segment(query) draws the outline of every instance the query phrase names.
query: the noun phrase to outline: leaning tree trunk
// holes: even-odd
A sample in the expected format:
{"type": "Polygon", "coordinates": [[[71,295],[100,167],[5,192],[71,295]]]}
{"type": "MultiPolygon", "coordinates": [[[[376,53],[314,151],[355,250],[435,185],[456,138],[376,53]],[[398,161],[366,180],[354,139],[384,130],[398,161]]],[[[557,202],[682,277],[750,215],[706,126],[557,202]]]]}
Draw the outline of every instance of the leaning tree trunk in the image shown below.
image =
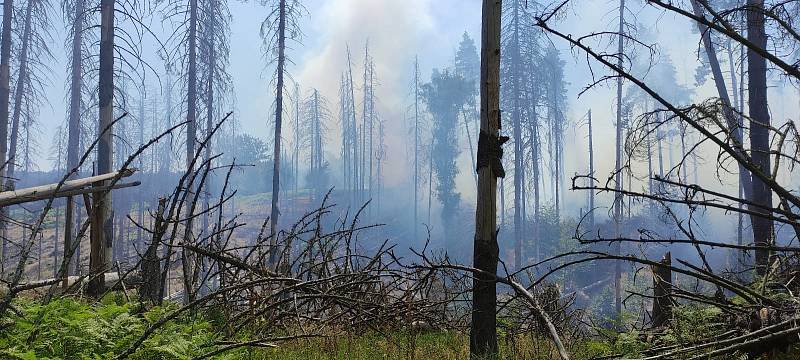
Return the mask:
{"type": "MultiPolygon", "coordinates": [[[[712,41],[710,31],[707,26],[697,23],[698,29],[702,35],[702,40],[710,65],[716,88],[724,107],[722,112],[724,116],[730,132],[730,136],[734,141],[733,146],[736,151],[743,154],[745,153],[742,136],[740,129],[740,125],[731,102],[725,81],[713,42],[712,41]]],[[[746,199],[752,199],[751,189],[752,188],[750,172],[745,168],[743,164],[739,164],[739,181],[745,194],[746,199]]],[[[704,17],[703,10],[696,0],[691,1],[695,16],[700,17],[704,17]]],[[[734,95],[736,91],[736,85],[735,74],[731,73],[733,83],[734,95]]]]}
{"type": "Polygon", "coordinates": [[[502,166],[502,144],[507,138],[499,136],[500,120],[500,60],[501,2],[494,0],[484,0],[482,13],[481,90],[481,129],[478,145],[477,167],[479,176],[478,183],[473,260],[474,267],[487,273],[477,275],[473,281],[472,322],[470,336],[470,351],[473,356],[479,357],[496,356],[498,352],[496,326],[496,284],[494,276],[497,270],[499,250],[497,242],[496,221],[496,204],[497,178],[505,175],[502,166]]]}
{"type": "Polygon", "coordinates": [[[271,265],[275,265],[277,260],[276,257],[278,255],[277,246],[277,229],[279,212],[278,207],[278,201],[280,186],[280,173],[281,135],[283,100],[284,75],[285,59],[285,38],[286,16],[286,0],[280,0],[279,7],[278,32],[278,50],[277,73],[276,104],[274,139],[273,166],[272,183],[272,196],[270,222],[271,240],[270,245],[269,261],[271,265]]]}
{"type": "MultiPolygon", "coordinates": [[[[115,0],[101,0],[101,7],[100,71],[99,76],[99,122],[98,133],[100,137],[97,156],[97,175],[111,173],[113,165],[113,133],[111,127],[113,123],[113,95],[114,87],[113,83],[114,67],[114,14],[115,0]]],[[[113,247],[113,215],[111,191],[94,193],[90,238],[90,271],[92,275],[87,289],[90,296],[99,296],[104,292],[105,286],[104,276],[95,276],[104,273],[109,266],[113,247]]],[[[109,185],[109,181],[94,183],[93,187],[109,185]]]]}
{"type": "MultiPolygon", "coordinates": [[[[749,114],[751,119],[750,132],[751,151],[754,164],[766,177],[771,173],[769,149],[769,128],[770,120],[767,97],[766,60],[754,50],[749,49],[747,54],[748,64],[748,85],[749,114]]],[[[760,215],[753,218],[752,223],[755,245],[763,247],[770,246],[774,243],[772,221],[767,217],[771,216],[772,202],[772,191],[761,177],[754,176],[752,180],[752,203],[749,207],[750,211],[760,215]]],[[[747,3],[751,10],[747,11],[747,39],[760,49],[766,49],[767,44],[764,25],[764,0],[748,0],[747,3]]],[[[767,248],[760,248],[755,251],[756,268],[759,275],[765,274],[768,266],[770,253],[767,248]]]]}

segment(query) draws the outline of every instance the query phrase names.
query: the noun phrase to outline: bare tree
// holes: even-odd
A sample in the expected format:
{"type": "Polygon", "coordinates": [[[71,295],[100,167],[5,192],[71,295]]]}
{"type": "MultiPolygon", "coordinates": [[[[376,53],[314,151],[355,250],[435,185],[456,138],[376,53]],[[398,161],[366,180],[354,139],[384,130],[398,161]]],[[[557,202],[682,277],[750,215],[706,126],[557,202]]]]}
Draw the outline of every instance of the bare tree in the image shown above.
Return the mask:
{"type": "MultiPolygon", "coordinates": [[[[2,29],[0,35],[0,163],[2,163],[0,170],[0,180],[5,186],[5,180],[8,160],[7,157],[8,141],[10,86],[10,69],[12,37],[12,15],[14,11],[13,0],[8,0],[3,2],[3,12],[2,29]]],[[[7,248],[6,220],[8,211],[4,208],[0,208],[0,241],[2,241],[0,248],[0,263],[5,263],[7,248]]],[[[4,273],[5,269],[0,266],[0,273],[4,273]]]]}
{"type": "MultiPolygon", "coordinates": [[[[276,88],[275,93],[275,108],[273,166],[272,183],[272,193],[270,217],[270,229],[273,241],[277,232],[278,222],[280,214],[279,207],[281,156],[281,147],[282,131],[284,78],[286,74],[287,55],[286,57],[287,41],[300,41],[300,32],[298,28],[297,18],[302,15],[304,9],[298,0],[271,0],[262,2],[270,4],[272,14],[262,23],[261,34],[264,41],[264,51],[270,58],[270,63],[276,64],[275,77],[276,88]]],[[[272,247],[270,251],[269,264],[276,265],[277,248],[272,247]]]]}
{"type": "Polygon", "coordinates": [[[492,275],[496,274],[499,252],[497,242],[496,219],[496,194],[497,178],[505,175],[502,165],[502,144],[509,138],[504,138],[499,135],[500,103],[500,63],[501,1],[483,0],[481,51],[481,131],[478,146],[477,166],[479,177],[476,213],[476,230],[474,242],[473,259],[474,267],[490,275],[478,274],[473,282],[473,301],[472,324],[470,335],[470,353],[474,356],[492,356],[497,354],[496,313],[497,296],[495,279],[492,275]]]}
{"type": "MultiPolygon", "coordinates": [[[[100,8],[101,16],[99,91],[99,113],[98,134],[101,134],[98,146],[97,163],[97,174],[106,174],[112,171],[113,165],[113,132],[111,128],[114,117],[114,34],[115,0],[101,0],[100,8]]],[[[105,288],[105,278],[96,274],[103,274],[111,264],[113,245],[113,217],[111,192],[97,192],[93,199],[90,245],[90,270],[93,275],[88,287],[88,292],[94,296],[100,296],[105,288]]],[[[99,187],[108,184],[102,183],[94,185],[99,187]]]]}
{"type": "MultiPolygon", "coordinates": [[[[747,53],[748,73],[748,99],[750,122],[750,142],[752,149],[751,154],[754,164],[760,171],[768,176],[772,171],[770,157],[770,136],[769,131],[770,117],[767,99],[767,80],[766,76],[767,66],[764,57],[751,48],[747,53]]],[[[760,215],[751,219],[755,244],[768,247],[774,244],[774,235],[773,222],[769,219],[773,205],[772,196],[772,191],[763,178],[759,177],[752,177],[752,204],[748,208],[753,212],[760,215]]],[[[765,30],[764,0],[748,0],[747,23],[747,40],[760,49],[767,49],[767,42],[765,30]]],[[[764,275],[768,270],[770,253],[767,247],[755,251],[756,270],[760,275],[764,275]]]]}

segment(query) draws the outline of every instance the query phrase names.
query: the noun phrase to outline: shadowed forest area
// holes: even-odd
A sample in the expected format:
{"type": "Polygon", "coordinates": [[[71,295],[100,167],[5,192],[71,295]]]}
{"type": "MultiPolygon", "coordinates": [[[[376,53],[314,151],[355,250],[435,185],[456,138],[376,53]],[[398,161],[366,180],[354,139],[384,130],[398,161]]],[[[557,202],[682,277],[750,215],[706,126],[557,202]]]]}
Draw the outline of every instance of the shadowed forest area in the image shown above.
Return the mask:
{"type": "Polygon", "coordinates": [[[796,123],[800,108],[800,2],[753,0],[257,0],[4,0],[0,25],[0,359],[800,359],[800,182],[800,136],[796,123]]]}

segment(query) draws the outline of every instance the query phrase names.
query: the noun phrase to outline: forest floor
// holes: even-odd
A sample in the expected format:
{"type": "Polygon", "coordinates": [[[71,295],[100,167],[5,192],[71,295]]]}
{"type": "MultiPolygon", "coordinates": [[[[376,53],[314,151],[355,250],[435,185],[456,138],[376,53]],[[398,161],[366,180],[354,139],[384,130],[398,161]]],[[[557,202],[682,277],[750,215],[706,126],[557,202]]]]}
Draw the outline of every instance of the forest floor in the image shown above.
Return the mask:
{"type": "MultiPolygon", "coordinates": [[[[44,306],[31,299],[18,299],[15,303],[14,325],[0,333],[0,359],[101,359],[112,358],[129,347],[149,325],[179,307],[175,303],[141,312],[137,304],[127,301],[119,292],[107,296],[99,303],[92,305],[82,300],[73,298],[59,298],[44,306]]],[[[378,359],[421,359],[452,360],[469,358],[469,340],[466,332],[453,330],[436,330],[416,331],[395,329],[389,330],[345,331],[289,341],[264,341],[268,346],[243,348],[210,357],[214,359],[276,359],[280,360],[351,359],[365,360],[378,359]]],[[[215,320],[211,309],[206,309],[203,315],[187,315],[171,321],[147,339],[129,359],[191,359],[205,354],[218,346],[224,326],[215,320]]],[[[499,341],[503,359],[558,359],[548,340],[531,334],[510,336],[501,331],[499,341]]],[[[607,355],[611,349],[608,345],[597,342],[582,342],[578,347],[571,347],[575,359],[588,359],[600,355],[607,355]]],[[[246,338],[281,337],[281,334],[250,334],[246,338]]]]}

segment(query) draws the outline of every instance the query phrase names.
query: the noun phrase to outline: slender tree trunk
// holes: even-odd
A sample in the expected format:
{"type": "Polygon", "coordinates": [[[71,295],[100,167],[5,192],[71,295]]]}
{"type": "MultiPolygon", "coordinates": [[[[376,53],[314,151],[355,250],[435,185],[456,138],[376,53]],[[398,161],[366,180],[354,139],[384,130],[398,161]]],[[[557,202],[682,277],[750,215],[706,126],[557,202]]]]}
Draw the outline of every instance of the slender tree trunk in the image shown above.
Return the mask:
{"type": "MultiPolygon", "coordinates": [[[[114,69],[114,24],[115,0],[101,0],[101,29],[100,52],[99,93],[99,123],[98,132],[100,139],[98,146],[97,165],[97,175],[112,172],[113,162],[113,133],[111,127],[113,121],[114,87],[113,83],[114,69]]],[[[112,196],[111,191],[94,193],[90,242],[90,270],[92,277],[88,286],[88,293],[93,296],[100,296],[105,288],[105,279],[102,275],[109,266],[113,248],[113,219],[112,196]]],[[[108,185],[106,181],[94,186],[101,186],[108,185]]]]}
{"type": "Polygon", "coordinates": [[[22,44],[19,57],[19,67],[15,93],[13,114],[12,115],[12,129],[10,141],[9,160],[7,167],[7,182],[6,189],[15,190],[15,169],[18,162],[17,153],[18,138],[23,96],[27,82],[28,76],[28,56],[30,44],[31,32],[31,24],[33,8],[37,0],[29,0],[26,6],[22,44]]]}
{"type": "MultiPolygon", "coordinates": [[[[500,154],[494,151],[488,151],[498,157],[483,160],[481,156],[492,157],[487,152],[487,146],[493,148],[503,146],[499,135],[500,121],[500,63],[501,1],[493,0],[484,0],[482,18],[481,85],[481,133],[478,147],[479,177],[476,212],[476,231],[474,241],[473,263],[474,267],[490,274],[496,274],[499,253],[496,229],[496,197],[497,177],[503,176],[500,154]]],[[[491,275],[477,275],[473,281],[473,300],[472,323],[470,335],[470,353],[477,357],[496,356],[498,352],[496,328],[496,283],[491,275]]]]}
{"type": "Polygon", "coordinates": [[[187,172],[192,172],[191,163],[195,153],[196,136],[197,96],[197,69],[196,65],[197,59],[197,0],[190,0],[189,5],[189,23],[188,46],[188,62],[187,85],[187,125],[186,156],[187,172]]]}
{"type": "MultiPolygon", "coordinates": [[[[476,162],[475,155],[475,150],[473,144],[472,137],[470,132],[467,109],[463,109],[461,110],[464,126],[468,141],[469,148],[473,166],[476,162]]],[[[478,169],[474,168],[475,173],[474,178],[477,187],[477,170],[478,169]]]]}
{"type": "MultiPolygon", "coordinates": [[[[622,155],[621,149],[623,132],[622,99],[623,82],[621,77],[617,77],[616,130],[615,167],[615,186],[614,215],[615,237],[619,238],[621,235],[620,223],[622,219],[622,212],[623,198],[621,193],[622,187],[622,171],[621,167],[622,155]]],[[[619,322],[622,317],[622,307],[621,274],[622,276],[621,262],[617,260],[615,264],[614,284],[616,317],[619,322]]],[[[619,15],[618,44],[618,58],[617,67],[622,68],[623,56],[624,22],[625,0],[620,0],[619,15]]],[[[621,252],[621,244],[617,241],[614,251],[618,256],[621,252]]]]}
{"type": "MultiPolygon", "coordinates": [[[[9,117],[10,83],[10,61],[11,55],[13,0],[4,0],[3,5],[2,34],[0,34],[0,179],[6,178],[7,162],[8,136],[9,117]]],[[[6,219],[9,211],[5,208],[0,208],[0,241],[2,241],[0,248],[0,276],[4,275],[5,271],[4,264],[6,263],[7,251],[6,219]]]]}
{"type": "MultiPolygon", "coordinates": [[[[74,0],[75,11],[72,25],[71,58],[71,77],[70,82],[67,157],[67,171],[75,171],[71,177],[76,177],[79,158],[81,127],[80,121],[81,117],[81,104],[83,80],[82,65],[83,58],[82,54],[83,32],[85,0],[74,0]]],[[[63,249],[65,256],[72,247],[72,241],[78,241],[74,229],[74,219],[75,205],[73,197],[66,197],[63,249]]],[[[69,258],[69,263],[65,272],[63,286],[67,288],[66,278],[70,275],[77,273],[78,261],[69,258]]],[[[80,252],[78,251],[72,256],[77,259],[80,252]]]]}
{"type": "Polygon", "coordinates": [[[433,156],[434,158],[433,146],[434,140],[432,136],[429,149],[429,161],[428,172],[429,176],[428,181],[428,193],[427,216],[427,223],[429,227],[431,223],[431,215],[433,188],[432,179],[433,181],[433,156]]]}
{"type": "MultiPolygon", "coordinates": [[[[198,9],[197,0],[189,0],[188,64],[187,83],[187,111],[186,166],[187,173],[194,172],[192,161],[195,156],[195,149],[197,133],[197,20],[198,9]]],[[[193,256],[186,250],[182,248],[181,257],[183,274],[184,298],[185,303],[191,302],[194,298],[193,289],[194,282],[193,273],[194,265],[193,256]]],[[[195,181],[187,191],[189,192],[188,201],[185,205],[188,213],[191,208],[198,198],[197,191],[201,190],[195,181]]],[[[190,243],[192,239],[193,214],[187,214],[188,218],[186,222],[183,243],[190,243]]]]}
{"type": "Polygon", "coordinates": [[[278,207],[278,200],[280,188],[280,166],[281,144],[281,135],[283,100],[284,75],[285,57],[285,37],[286,15],[286,0],[280,0],[279,7],[278,40],[277,81],[276,96],[276,107],[274,135],[273,169],[272,188],[272,196],[270,221],[271,229],[271,239],[269,259],[271,265],[275,265],[277,260],[276,257],[278,255],[277,246],[277,229],[279,212],[278,207]]]}
{"type": "MultiPolygon", "coordinates": [[[[750,138],[752,158],[755,165],[765,174],[771,174],[769,147],[770,149],[769,130],[770,120],[767,97],[766,60],[753,50],[748,50],[747,56],[748,62],[748,85],[749,114],[751,119],[750,130],[750,138]]],[[[755,245],[760,246],[771,246],[774,242],[773,221],[765,217],[771,216],[772,200],[772,192],[763,179],[754,176],[752,180],[752,200],[755,204],[748,207],[751,211],[761,215],[751,219],[755,245]]],[[[761,49],[766,49],[767,42],[764,25],[764,0],[748,0],[747,4],[751,8],[747,13],[747,39],[761,49]]],[[[766,249],[755,250],[756,268],[759,275],[765,274],[769,263],[770,252],[766,249]]]]}
{"type": "MultiPolygon", "coordinates": [[[[587,113],[588,119],[588,130],[589,152],[589,173],[591,177],[594,177],[594,160],[593,139],[592,116],[591,108],[587,113]]],[[[589,225],[589,229],[594,229],[595,221],[594,214],[595,202],[595,198],[594,191],[589,190],[589,207],[588,211],[589,225]]]]}
{"type": "Polygon", "coordinates": [[[415,246],[419,240],[418,235],[418,227],[419,221],[418,217],[419,203],[419,119],[419,80],[420,76],[419,71],[419,65],[418,58],[415,58],[414,91],[414,176],[413,180],[414,194],[413,232],[414,236],[413,239],[415,246]]]}
{"type": "Polygon", "coordinates": [[[353,165],[353,169],[352,173],[353,177],[352,183],[354,192],[353,193],[353,205],[358,207],[360,200],[360,162],[359,153],[360,149],[359,134],[356,116],[356,110],[354,90],[354,83],[352,71],[352,64],[349,47],[347,51],[348,65],[348,76],[349,96],[348,100],[350,101],[349,108],[349,113],[352,122],[351,126],[353,146],[353,155],[352,159],[353,165]]]}
{"type": "Polygon", "coordinates": [[[518,0],[514,0],[512,17],[513,21],[513,28],[511,49],[513,53],[511,54],[512,94],[512,120],[514,144],[514,253],[515,257],[514,264],[514,269],[520,269],[522,265],[522,229],[524,220],[522,217],[522,190],[523,184],[522,180],[523,166],[522,157],[523,143],[521,129],[521,119],[519,99],[520,93],[520,79],[521,75],[519,69],[520,54],[519,25],[518,0]]]}
{"type": "MultiPolygon", "coordinates": [[[[214,37],[216,32],[216,0],[210,0],[208,7],[208,18],[207,41],[209,45],[207,63],[208,72],[206,97],[207,95],[206,118],[206,132],[208,135],[213,127],[215,106],[215,97],[214,86],[216,63],[216,49],[214,41],[214,37]]],[[[210,194],[212,186],[212,173],[209,173],[205,183],[203,209],[204,213],[203,218],[203,231],[209,230],[209,215],[208,211],[210,204],[210,194]]],[[[211,145],[209,142],[204,149],[204,160],[207,161],[211,158],[211,145]]]]}

